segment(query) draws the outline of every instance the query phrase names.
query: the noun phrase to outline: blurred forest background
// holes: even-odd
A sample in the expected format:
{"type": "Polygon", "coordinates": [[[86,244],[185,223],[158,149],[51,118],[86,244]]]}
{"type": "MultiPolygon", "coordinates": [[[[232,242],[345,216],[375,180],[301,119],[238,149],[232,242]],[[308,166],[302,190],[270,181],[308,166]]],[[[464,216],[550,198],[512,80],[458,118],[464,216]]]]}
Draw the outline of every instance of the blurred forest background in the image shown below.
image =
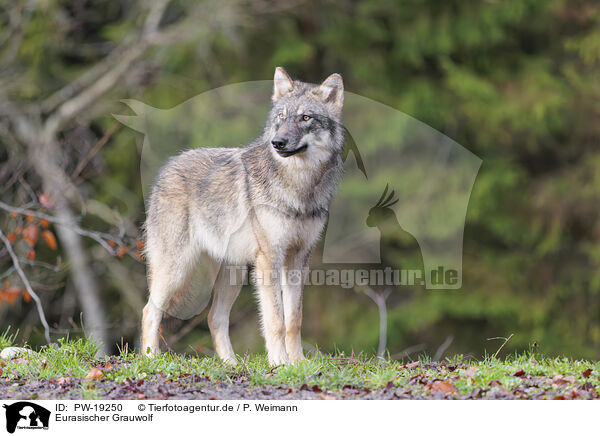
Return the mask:
{"type": "MultiPolygon", "coordinates": [[[[294,76],[316,84],[333,71],[343,74],[346,90],[381,102],[413,116],[464,145],[483,160],[470,200],[465,230],[462,290],[430,291],[423,289],[393,289],[387,300],[387,351],[396,358],[427,353],[438,358],[458,353],[476,356],[495,351],[501,343],[487,338],[513,336],[502,352],[536,348],[547,354],[600,359],[600,6],[596,0],[546,0],[268,1],[1,0],[0,5],[0,255],[0,330],[19,331],[18,339],[36,346],[46,342],[35,300],[38,296],[47,318],[51,339],[88,334],[104,342],[104,352],[115,352],[118,345],[138,343],[140,317],[147,293],[139,230],[145,216],[139,169],[142,135],[120,124],[110,114],[128,111],[119,101],[129,97],[163,109],[172,107],[204,91],[235,82],[271,79],[275,66],[282,65],[294,76]]],[[[303,333],[306,349],[377,352],[379,337],[378,295],[334,287],[305,289],[303,333]]],[[[210,354],[212,346],[204,315],[187,321],[168,319],[163,324],[164,348],[210,354]]],[[[246,289],[233,307],[231,334],[238,353],[263,350],[252,290],[246,289]]]]}

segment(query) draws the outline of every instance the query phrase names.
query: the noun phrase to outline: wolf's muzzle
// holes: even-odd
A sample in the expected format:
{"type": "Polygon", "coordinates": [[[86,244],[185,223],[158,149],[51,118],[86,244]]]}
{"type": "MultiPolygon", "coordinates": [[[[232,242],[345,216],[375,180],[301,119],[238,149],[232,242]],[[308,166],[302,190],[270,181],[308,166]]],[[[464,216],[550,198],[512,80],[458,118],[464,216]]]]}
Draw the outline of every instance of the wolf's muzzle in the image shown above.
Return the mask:
{"type": "Polygon", "coordinates": [[[277,135],[271,142],[273,147],[280,156],[285,157],[289,157],[296,154],[303,152],[307,149],[307,144],[299,147],[297,149],[291,150],[286,149],[290,140],[284,136],[277,135]]]}
{"type": "Polygon", "coordinates": [[[285,157],[289,157],[294,155],[300,153],[304,152],[307,149],[308,145],[306,144],[294,150],[276,149],[277,152],[280,156],[285,157]]]}

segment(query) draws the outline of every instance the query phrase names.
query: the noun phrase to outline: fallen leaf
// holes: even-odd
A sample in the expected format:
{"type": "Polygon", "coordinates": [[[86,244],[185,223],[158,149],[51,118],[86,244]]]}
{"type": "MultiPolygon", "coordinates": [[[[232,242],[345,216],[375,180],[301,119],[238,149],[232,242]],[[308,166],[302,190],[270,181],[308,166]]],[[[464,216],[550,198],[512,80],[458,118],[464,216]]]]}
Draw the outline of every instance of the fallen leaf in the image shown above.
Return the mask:
{"type": "Polygon", "coordinates": [[[409,368],[414,368],[420,365],[418,361],[416,361],[408,364],[404,365],[404,368],[411,369],[409,368]]]}
{"type": "Polygon", "coordinates": [[[586,369],[582,374],[584,378],[589,378],[592,373],[592,369],[586,369]]]}
{"type": "Polygon", "coordinates": [[[60,385],[65,384],[67,384],[71,382],[71,378],[69,377],[59,377],[56,381],[56,383],[60,385]]]}
{"type": "Polygon", "coordinates": [[[321,400],[338,400],[333,396],[325,394],[322,394],[319,396],[321,400]]]}
{"type": "Polygon", "coordinates": [[[523,370],[519,370],[517,371],[512,375],[516,377],[520,377],[524,375],[525,375],[525,371],[523,370]]]}
{"type": "Polygon", "coordinates": [[[348,393],[358,394],[359,392],[359,390],[354,386],[350,385],[346,385],[344,386],[343,386],[342,390],[348,393]]]}
{"type": "Polygon", "coordinates": [[[464,372],[464,376],[465,375],[469,377],[473,377],[477,370],[477,367],[473,366],[471,366],[464,372]]]}
{"type": "Polygon", "coordinates": [[[557,375],[551,380],[552,384],[557,386],[561,386],[565,385],[569,383],[569,380],[562,375],[557,375]]]}
{"type": "Polygon", "coordinates": [[[456,393],[457,391],[456,387],[452,384],[448,382],[444,381],[440,381],[438,380],[433,383],[430,388],[433,391],[439,391],[444,393],[445,394],[456,393]]]}
{"type": "Polygon", "coordinates": [[[496,380],[493,380],[489,382],[488,385],[494,387],[502,386],[502,383],[500,381],[496,380]]]}
{"type": "Polygon", "coordinates": [[[91,380],[98,379],[102,378],[103,376],[102,371],[98,368],[91,368],[85,377],[85,379],[91,380]]]}

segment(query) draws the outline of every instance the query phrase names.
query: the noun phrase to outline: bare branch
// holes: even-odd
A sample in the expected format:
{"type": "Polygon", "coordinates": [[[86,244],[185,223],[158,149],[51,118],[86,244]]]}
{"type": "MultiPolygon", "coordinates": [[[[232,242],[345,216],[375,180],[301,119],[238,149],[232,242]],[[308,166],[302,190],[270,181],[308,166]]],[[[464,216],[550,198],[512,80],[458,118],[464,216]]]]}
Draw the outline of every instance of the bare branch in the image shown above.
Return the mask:
{"type": "Polygon", "coordinates": [[[96,144],[79,163],[76,168],[73,172],[71,176],[73,180],[77,179],[77,178],[81,172],[90,161],[100,150],[119,129],[121,128],[122,124],[115,124],[112,128],[107,131],[103,136],[96,144]]]}
{"type": "Polygon", "coordinates": [[[40,299],[37,294],[33,290],[31,285],[21,267],[18,259],[10,243],[2,231],[0,229],[0,238],[3,242],[12,260],[13,265],[32,299],[35,301],[40,320],[44,328],[44,332],[47,343],[51,343],[50,334],[50,328],[47,322],[40,299]]]}
{"type": "Polygon", "coordinates": [[[441,345],[437,349],[435,355],[434,353],[433,361],[437,361],[441,359],[444,354],[444,353],[452,343],[454,339],[452,335],[449,335],[441,345]]]}
{"type": "Polygon", "coordinates": [[[492,340],[503,339],[504,341],[497,351],[491,356],[494,358],[496,358],[498,354],[501,350],[506,344],[514,335],[515,334],[512,334],[508,337],[496,337],[486,339],[488,340],[492,340]]]}
{"type": "MultiPolygon", "coordinates": [[[[47,119],[43,129],[43,139],[54,138],[57,132],[78,113],[92,104],[113,87],[130,68],[132,64],[142,57],[149,46],[153,44],[158,32],[159,23],[170,0],[156,0],[152,4],[145,23],[142,35],[139,41],[124,51],[119,58],[119,61],[110,68],[105,70],[101,76],[96,77],[95,73],[87,76],[86,81],[94,77],[92,84],[75,96],[61,104],[47,119]]],[[[103,70],[103,65],[97,67],[98,71],[103,70]]],[[[115,57],[108,55],[112,60],[115,57]]]]}
{"type": "Polygon", "coordinates": [[[116,250],[110,246],[108,241],[113,240],[123,246],[124,242],[115,236],[105,233],[83,229],[77,226],[73,226],[72,223],[65,222],[50,215],[34,211],[24,208],[14,207],[0,201],[0,208],[9,212],[15,212],[22,215],[30,215],[38,218],[45,219],[55,224],[63,226],[67,226],[73,231],[78,234],[92,239],[96,241],[112,255],[116,255],[116,250]]]}
{"type": "Polygon", "coordinates": [[[387,308],[386,301],[392,291],[388,288],[382,293],[377,293],[370,288],[366,288],[364,292],[370,298],[374,301],[378,308],[379,315],[380,321],[379,329],[380,335],[379,334],[378,357],[383,359],[387,343],[387,308]]]}

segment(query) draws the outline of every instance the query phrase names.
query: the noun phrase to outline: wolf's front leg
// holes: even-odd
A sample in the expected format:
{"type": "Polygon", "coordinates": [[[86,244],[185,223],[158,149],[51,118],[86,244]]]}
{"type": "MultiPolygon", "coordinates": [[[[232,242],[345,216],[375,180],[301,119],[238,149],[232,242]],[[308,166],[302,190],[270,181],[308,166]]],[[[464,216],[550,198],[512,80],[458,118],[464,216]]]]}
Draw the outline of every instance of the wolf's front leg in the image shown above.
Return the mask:
{"type": "Polygon", "coordinates": [[[282,289],[284,313],[286,332],[285,340],[287,352],[291,362],[304,360],[301,337],[302,311],[302,299],[305,270],[308,265],[309,253],[295,251],[292,253],[288,253],[282,272],[282,289]]]}
{"type": "Polygon", "coordinates": [[[281,365],[289,362],[289,358],[285,346],[285,330],[281,294],[281,289],[278,276],[277,278],[275,272],[280,270],[275,268],[272,260],[268,258],[261,252],[257,255],[255,277],[262,322],[262,328],[265,339],[268,358],[270,365],[281,365]]]}

